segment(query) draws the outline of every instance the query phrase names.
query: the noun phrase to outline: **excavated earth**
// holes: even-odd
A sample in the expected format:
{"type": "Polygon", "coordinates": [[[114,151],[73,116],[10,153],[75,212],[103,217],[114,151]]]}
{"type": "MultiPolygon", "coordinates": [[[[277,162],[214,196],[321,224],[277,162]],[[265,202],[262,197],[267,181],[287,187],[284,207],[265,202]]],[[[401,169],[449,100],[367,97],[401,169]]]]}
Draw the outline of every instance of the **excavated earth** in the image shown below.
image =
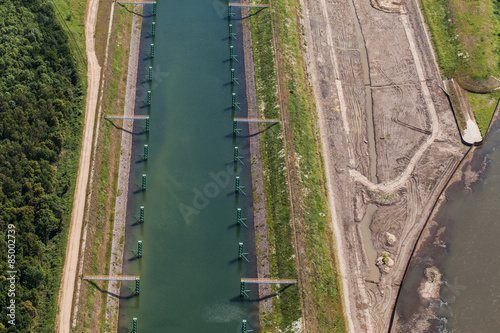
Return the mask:
{"type": "Polygon", "coordinates": [[[306,40],[306,55],[312,84],[315,90],[326,169],[332,197],[333,222],[350,332],[387,332],[392,312],[405,269],[416,241],[441,191],[466,150],[461,141],[457,125],[443,86],[423,20],[416,1],[334,0],[302,0],[302,14],[306,40]],[[363,238],[361,222],[369,204],[377,206],[369,227],[371,236],[363,238]],[[384,251],[389,259],[390,264],[384,266],[382,258],[384,251]],[[376,266],[375,258],[379,258],[379,266],[376,266]]]}

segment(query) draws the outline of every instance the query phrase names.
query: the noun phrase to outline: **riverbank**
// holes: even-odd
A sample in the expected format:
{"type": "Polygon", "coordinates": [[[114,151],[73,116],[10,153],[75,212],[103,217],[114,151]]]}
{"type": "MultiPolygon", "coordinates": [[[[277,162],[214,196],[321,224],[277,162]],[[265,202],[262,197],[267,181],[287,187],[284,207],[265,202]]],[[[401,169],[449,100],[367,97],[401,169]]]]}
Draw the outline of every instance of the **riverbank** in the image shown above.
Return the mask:
{"type": "MultiPolygon", "coordinates": [[[[127,204],[129,185],[129,180],[131,160],[133,124],[133,119],[127,119],[123,121],[120,152],[119,168],[117,186],[117,193],[115,207],[113,229],[111,240],[111,254],[109,275],[114,276],[122,275],[123,249],[124,244],[127,204]]],[[[142,5],[136,5],[134,11],[140,15],[134,15],[130,40],[126,90],[124,110],[123,115],[133,115],[135,112],[137,73],[139,62],[139,50],[142,27],[142,5]]],[[[108,294],[106,308],[106,330],[112,332],[117,331],[118,323],[119,299],[114,295],[119,295],[120,290],[120,282],[116,281],[109,281],[107,290],[108,294]]]]}
{"type": "Polygon", "coordinates": [[[271,1],[271,14],[266,10],[258,11],[252,18],[252,29],[259,112],[262,118],[282,118],[280,126],[261,126],[262,155],[269,236],[269,248],[272,277],[279,278],[299,277],[299,287],[272,289],[281,296],[273,299],[273,314],[261,322],[264,331],[291,330],[322,332],[344,331],[345,324],[330,226],[325,181],[324,166],[322,162],[320,143],[317,130],[314,98],[308,80],[300,15],[302,11],[298,1],[271,1]]]}
{"type": "MultiPolygon", "coordinates": [[[[261,143],[260,136],[255,134],[259,133],[260,129],[258,123],[249,123],[250,148],[253,194],[254,230],[255,230],[257,262],[257,278],[271,278],[270,270],[269,253],[268,228],[266,216],[266,199],[264,189],[263,169],[261,151],[261,143]]],[[[249,16],[252,11],[248,8],[242,8],[242,16],[247,18],[242,22],[243,28],[243,43],[245,66],[246,93],[249,118],[259,118],[259,114],[257,102],[257,93],[255,79],[255,72],[251,23],[249,16]]],[[[267,297],[272,294],[271,285],[267,284],[259,284],[259,290],[260,308],[259,321],[266,321],[268,316],[273,312],[272,299],[267,297]]]]}

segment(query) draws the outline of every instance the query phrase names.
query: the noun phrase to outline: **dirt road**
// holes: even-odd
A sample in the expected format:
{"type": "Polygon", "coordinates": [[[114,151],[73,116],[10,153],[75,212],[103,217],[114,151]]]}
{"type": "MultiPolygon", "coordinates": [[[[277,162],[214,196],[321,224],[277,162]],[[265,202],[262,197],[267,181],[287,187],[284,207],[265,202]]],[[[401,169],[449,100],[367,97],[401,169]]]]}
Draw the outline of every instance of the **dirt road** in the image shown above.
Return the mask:
{"type": "Polygon", "coordinates": [[[87,15],[85,25],[86,47],[86,51],[88,62],[87,80],[88,84],[84,127],[82,145],[74,197],[73,208],[69,230],[65,260],[59,297],[59,314],[58,314],[56,331],[62,333],[70,332],[70,323],[71,317],[73,296],[75,284],[83,221],[90,167],[95,118],[101,70],[95,52],[95,43],[94,38],[99,0],[89,0],[87,7],[87,15]]]}

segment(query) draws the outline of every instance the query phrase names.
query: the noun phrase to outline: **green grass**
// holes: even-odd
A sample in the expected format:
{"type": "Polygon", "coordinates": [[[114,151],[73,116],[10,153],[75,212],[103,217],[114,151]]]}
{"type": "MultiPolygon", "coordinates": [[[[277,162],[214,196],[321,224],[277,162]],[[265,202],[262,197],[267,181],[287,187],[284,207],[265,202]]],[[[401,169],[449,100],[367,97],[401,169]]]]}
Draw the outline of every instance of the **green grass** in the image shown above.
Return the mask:
{"type": "Polygon", "coordinates": [[[69,37],[69,42],[71,46],[72,52],[79,65],[81,72],[86,73],[86,63],[85,40],[84,23],[87,0],[51,0],[54,6],[57,17],[59,22],[69,37]]]}
{"type": "MultiPolygon", "coordinates": [[[[287,142],[289,155],[295,151],[297,172],[292,181],[295,194],[293,213],[297,221],[297,229],[306,246],[301,248],[301,267],[308,278],[301,282],[312,292],[312,298],[306,299],[308,309],[313,309],[315,318],[307,318],[308,328],[318,332],[345,332],[345,326],[338,277],[332,252],[331,231],[328,225],[330,220],[328,212],[326,182],[319,140],[316,125],[316,114],[312,90],[308,83],[305,72],[305,65],[301,48],[302,42],[301,38],[302,32],[294,8],[301,8],[297,0],[273,0],[272,4],[274,9],[275,28],[279,47],[281,89],[285,96],[285,104],[292,124],[286,129],[292,133],[287,142]]],[[[298,275],[295,254],[289,195],[286,187],[287,181],[282,127],[274,126],[261,135],[262,154],[266,195],[266,203],[270,241],[271,266],[272,274],[277,277],[293,277],[298,275]]],[[[276,74],[273,58],[272,35],[269,12],[262,12],[252,18],[252,31],[254,42],[254,55],[258,101],[261,111],[266,118],[280,117],[279,103],[277,99],[276,74]]],[[[290,288],[278,298],[273,298],[274,312],[270,318],[263,315],[262,328],[264,332],[274,332],[278,329],[284,332],[292,331],[292,323],[302,316],[300,294],[304,290],[302,285],[300,289],[290,288]]]]}
{"type": "MultiPolygon", "coordinates": [[[[434,48],[442,75],[446,78],[457,78],[461,86],[470,91],[485,93],[491,92],[498,83],[492,76],[499,78],[500,72],[500,0],[420,0],[423,14],[432,36],[434,48]]],[[[483,137],[491,120],[494,108],[500,95],[496,92],[486,94],[475,94],[469,93],[469,99],[477,122],[483,137]]],[[[456,113],[458,119],[463,118],[458,109],[456,113]]]]}
{"type": "Polygon", "coordinates": [[[500,97],[500,92],[498,91],[493,93],[487,94],[482,94],[472,93],[468,92],[468,97],[475,115],[476,121],[481,132],[483,139],[485,135],[492,118],[495,109],[498,101],[500,97]]]}
{"type": "Polygon", "coordinates": [[[490,0],[481,1],[451,0],[421,0],[421,7],[427,23],[432,34],[434,46],[443,75],[447,78],[470,76],[472,80],[483,80],[500,73],[500,57],[498,53],[500,45],[499,32],[500,34],[498,15],[494,14],[494,2],[490,0]]]}
{"type": "MultiPolygon", "coordinates": [[[[297,269],[294,257],[295,251],[291,241],[293,229],[291,223],[291,217],[289,197],[287,187],[286,163],[283,151],[284,146],[281,126],[272,126],[261,137],[267,216],[267,221],[269,232],[269,247],[271,273],[274,278],[297,278],[297,269]]],[[[265,107],[260,110],[266,118],[280,118],[277,96],[276,75],[273,61],[272,38],[272,33],[269,27],[270,14],[263,12],[252,18],[252,30],[254,41],[254,56],[256,68],[256,81],[258,93],[258,104],[265,107]]],[[[263,331],[272,330],[272,327],[279,327],[284,330],[301,317],[301,310],[300,299],[296,290],[288,289],[273,301],[274,310],[273,318],[268,318],[267,323],[263,320],[263,331]]],[[[262,319],[267,318],[264,313],[262,319]]]]}

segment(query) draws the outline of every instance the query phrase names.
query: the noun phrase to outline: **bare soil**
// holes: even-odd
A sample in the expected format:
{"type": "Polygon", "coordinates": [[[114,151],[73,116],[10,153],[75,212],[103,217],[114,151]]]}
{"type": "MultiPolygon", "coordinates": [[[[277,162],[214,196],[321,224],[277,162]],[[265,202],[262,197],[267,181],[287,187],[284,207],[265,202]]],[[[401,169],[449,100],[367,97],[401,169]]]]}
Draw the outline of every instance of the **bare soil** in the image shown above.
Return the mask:
{"type": "Polygon", "coordinates": [[[441,88],[443,86],[429,39],[416,0],[386,3],[366,0],[302,0],[303,22],[306,33],[308,68],[315,94],[327,176],[332,223],[342,279],[346,316],[350,332],[387,332],[394,304],[405,269],[416,241],[440,192],[465,152],[449,102],[441,88]],[[394,263],[392,267],[383,269],[378,284],[367,281],[371,269],[375,269],[375,263],[369,262],[366,250],[372,244],[363,244],[359,222],[370,203],[378,206],[370,226],[372,242],[379,258],[385,251],[394,263]],[[376,180],[370,174],[370,168],[376,167],[376,180]],[[370,141],[374,143],[375,154],[370,153],[370,141]],[[387,233],[394,235],[389,243],[387,233]]]}

